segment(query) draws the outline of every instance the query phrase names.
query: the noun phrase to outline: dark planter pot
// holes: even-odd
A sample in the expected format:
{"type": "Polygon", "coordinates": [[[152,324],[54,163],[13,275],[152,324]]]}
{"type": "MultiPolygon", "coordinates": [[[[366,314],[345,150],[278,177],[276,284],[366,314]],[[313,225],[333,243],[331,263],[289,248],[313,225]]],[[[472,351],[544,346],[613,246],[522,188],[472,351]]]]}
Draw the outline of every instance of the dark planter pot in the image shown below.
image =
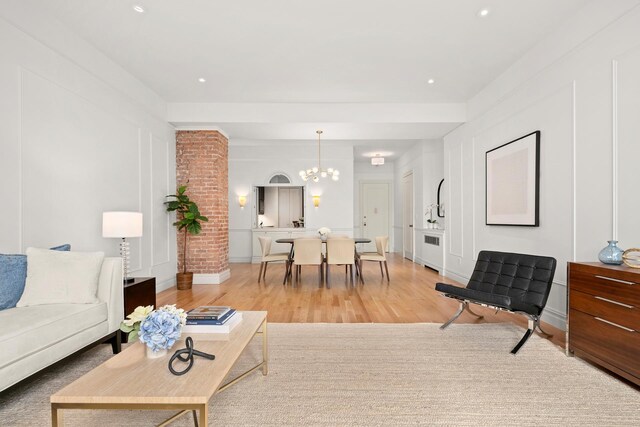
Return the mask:
{"type": "Polygon", "coordinates": [[[178,273],[176,274],[177,284],[177,289],[180,290],[188,290],[192,288],[193,280],[193,274],[192,272],[188,272],[186,273],[178,273]]]}

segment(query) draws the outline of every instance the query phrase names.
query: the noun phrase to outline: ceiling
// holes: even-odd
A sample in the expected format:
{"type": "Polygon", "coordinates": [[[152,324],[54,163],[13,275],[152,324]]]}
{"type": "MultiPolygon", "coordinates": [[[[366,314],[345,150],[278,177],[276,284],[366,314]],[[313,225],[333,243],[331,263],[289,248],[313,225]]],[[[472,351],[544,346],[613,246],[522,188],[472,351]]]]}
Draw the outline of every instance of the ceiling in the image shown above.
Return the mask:
{"type": "Polygon", "coordinates": [[[586,4],[588,0],[302,0],[55,0],[28,0],[33,4],[74,31],[156,92],[173,107],[191,103],[197,113],[186,114],[176,126],[217,126],[237,141],[315,140],[315,129],[325,129],[324,139],[353,144],[356,160],[384,152],[392,161],[419,141],[441,138],[465,120],[439,120],[442,103],[463,105],[552,30],[586,4]],[[333,111],[333,121],[311,113],[301,120],[297,111],[333,111]],[[219,112],[234,111],[243,104],[246,115],[233,115],[230,122],[219,112]],[[222,110],[202,114],[204,103],[223,105],[222,110]],[[389,105],[402,116],[385,119],[389,105]],[[433,117],[429,116],[421,106],[431,105],[433,117]],[[486,17],[478,16],[481,9],[490,11],[486,17]],[[281,115],[277,105],[289,105],[281,115]],[[134,6],[142,6],[144,13],[134,12],[134,6]]]}
{"type": "Polygon", "coordinates": [[[464,102],[495,78],[553,28],[587,2],[583,0],[332,0],[315,1],[291,0],[117,0],[33,0],[38,4],[170,102],[464,102]],[[478,17],[478,10],[489,8],[488,17],[478,17]],[[145,13],[134,12],[132,5],[144,6],[145,13]],[[206,78],[206,83],[197,82],[200,77],[206,78]],[[435,84],[426,83],[432,77],[435,84]]]}

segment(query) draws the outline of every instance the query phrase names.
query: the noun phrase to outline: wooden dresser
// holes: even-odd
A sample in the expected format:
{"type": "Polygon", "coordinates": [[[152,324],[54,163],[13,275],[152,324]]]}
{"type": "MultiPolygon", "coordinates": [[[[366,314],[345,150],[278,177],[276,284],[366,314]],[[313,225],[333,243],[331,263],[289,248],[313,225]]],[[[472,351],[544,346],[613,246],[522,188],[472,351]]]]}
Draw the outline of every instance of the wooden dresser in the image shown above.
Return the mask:
{"type": "Polygon", "coordinates": [[[611,266],[598,263],[568,263],[568,351],[612,371],[636,384],[640,385],[640,270],[629,268],[625,266],[611,266]]]}

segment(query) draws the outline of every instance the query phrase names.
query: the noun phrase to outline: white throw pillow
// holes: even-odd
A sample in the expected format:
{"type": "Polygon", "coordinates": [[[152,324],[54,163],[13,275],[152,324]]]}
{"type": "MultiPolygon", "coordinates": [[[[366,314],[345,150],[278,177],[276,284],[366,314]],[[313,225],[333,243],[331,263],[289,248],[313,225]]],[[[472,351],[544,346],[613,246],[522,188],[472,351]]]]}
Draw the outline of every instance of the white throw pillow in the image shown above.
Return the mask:
{"type": "Polygon", "coordinates": [[[21,307],[48,304],[66,304],[71,303],[84,304],[100,302],[97,297],[98,280],[104,257],[104,252],[66,252],[33,248],[27,248],[26,252],[27,258],[27,277],[24,291],[16,306],[21,307]]]}

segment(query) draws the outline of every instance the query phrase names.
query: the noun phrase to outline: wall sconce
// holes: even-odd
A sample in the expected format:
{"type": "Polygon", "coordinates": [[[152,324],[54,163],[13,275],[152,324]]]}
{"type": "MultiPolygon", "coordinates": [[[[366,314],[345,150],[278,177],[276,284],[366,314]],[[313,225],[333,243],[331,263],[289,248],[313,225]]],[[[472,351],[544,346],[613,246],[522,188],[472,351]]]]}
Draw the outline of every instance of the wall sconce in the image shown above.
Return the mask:
{"type": "Polygon", "coordinates": [[[240,196],[238,196],[238,202],[241,209],[245,209],[244,208],[246,204],[246,196],[242,195],[240,196]]]}
{"type": "Polygon", "coordinates": [[[318,195],[314,195],[313,197],[312,195],[313,204],[315,208],[318,208],[320,203],[320,196],[318,195]]]}

